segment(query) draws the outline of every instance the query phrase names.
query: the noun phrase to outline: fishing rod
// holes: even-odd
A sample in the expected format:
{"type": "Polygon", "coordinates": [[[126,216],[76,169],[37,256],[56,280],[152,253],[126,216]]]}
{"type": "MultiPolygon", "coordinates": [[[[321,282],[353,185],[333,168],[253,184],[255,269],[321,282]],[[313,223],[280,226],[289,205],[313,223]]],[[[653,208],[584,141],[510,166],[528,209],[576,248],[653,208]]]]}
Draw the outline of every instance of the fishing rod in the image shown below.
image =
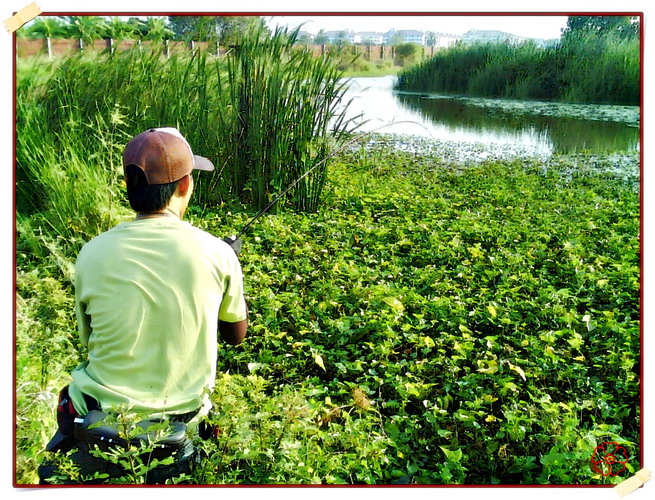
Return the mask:
{"type": "Polygon", "coordinates": [[[300,182],[306,177],[315,169],[327,161],[345,150],[354,143],[360,141],[386,127],[402,123],[413,123],[422,126],[420,123],[408,120],[389,123],[358,136],[353,139],[348,141],[335,151],[321,160],[295,180],[290,184],[271,201],[267,204],[249,221],[248,221],[236,235],[226,238],[226,240],[231,246],[262,216],[269,210],[282,198],[300,182]]]}

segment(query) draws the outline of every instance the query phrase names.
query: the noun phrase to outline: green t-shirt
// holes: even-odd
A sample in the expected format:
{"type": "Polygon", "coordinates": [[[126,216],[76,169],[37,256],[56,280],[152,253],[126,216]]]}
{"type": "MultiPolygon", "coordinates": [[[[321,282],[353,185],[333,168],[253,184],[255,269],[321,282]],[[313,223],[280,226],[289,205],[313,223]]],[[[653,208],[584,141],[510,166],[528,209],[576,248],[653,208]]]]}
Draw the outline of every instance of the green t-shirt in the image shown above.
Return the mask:
{"type": "Polygon", "coordinates": [[[76,263],[75,294],[80,340],[88,349],[88,359],[74,370],[69,391],[75,407],[82,415],[87,411],[82,392],[97,399],[104,411],[120,405],[155,414],[179,414],[189,412],[208,405],[208,392],[213,386],[216,374],[218,321],[237,322],[247,318],[240,264],[233,250],[223,241],[174,217],[159,217],[123,223],[91,240],[82,248],[76,263]]]}

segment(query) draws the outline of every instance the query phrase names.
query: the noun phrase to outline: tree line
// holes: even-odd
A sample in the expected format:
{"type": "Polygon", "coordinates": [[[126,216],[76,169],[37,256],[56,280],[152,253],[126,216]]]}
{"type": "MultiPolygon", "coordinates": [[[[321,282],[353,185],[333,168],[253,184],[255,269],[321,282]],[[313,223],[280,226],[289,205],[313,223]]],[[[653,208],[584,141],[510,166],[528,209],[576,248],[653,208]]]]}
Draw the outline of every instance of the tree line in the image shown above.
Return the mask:
{"type": "Polygon", "coordinates": [[[79,39],[88,44],[94,40],[110,38],[117,41],[129,39],[144,40],[212,41],[225,45],[237,43],[244,34],[252,28],[266,29],[263,18],[256,16],[191,16],[135,17],[124,18],[116,16],[112,17],[90,16],[40,16],[17,31],[17,36],[28,38],[64,38],[79,39]]]}

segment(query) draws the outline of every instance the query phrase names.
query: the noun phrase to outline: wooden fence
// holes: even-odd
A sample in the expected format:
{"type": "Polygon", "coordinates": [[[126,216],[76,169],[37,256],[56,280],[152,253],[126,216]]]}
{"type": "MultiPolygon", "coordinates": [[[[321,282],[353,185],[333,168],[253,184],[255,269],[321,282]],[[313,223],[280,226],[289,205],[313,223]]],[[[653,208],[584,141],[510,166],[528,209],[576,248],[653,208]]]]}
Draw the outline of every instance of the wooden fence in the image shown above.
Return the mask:
{"type": "MultiPolygon", "coordinates": [[[[18,58],[26,58],[41,55],[45,55],[50,57],[65,56],[82,50],[98,52],[112,50],[125,50],[140,44],[143,48],[147,48],[154,42],[148,41],[126,40],[116,41],[109,39],[95,40],[90,44],[85,44],[79,39],[39,39],[17,38],[16,42],[16,53],[18,58]]],[[[339,51],[354,56],[359,54],[362,59],[373,62],[386,61],[393,61],[395,57],[395,47],[378,45],[353,45],[340,48],[332,45],[308,45],[304,46],[316,56],[324,55],[332,51],[339,51]]],[[[198,49],[207,50],[211,53],[220,56],[224,54],[228,49],[224,47],[220,47],[211,42],[195,42],[165,41],[165,48],[168,54],[178,53],[198,49]]],[[[439,48],[435,47],[423,47],[423,56],[431,56],[439,48]]]]}

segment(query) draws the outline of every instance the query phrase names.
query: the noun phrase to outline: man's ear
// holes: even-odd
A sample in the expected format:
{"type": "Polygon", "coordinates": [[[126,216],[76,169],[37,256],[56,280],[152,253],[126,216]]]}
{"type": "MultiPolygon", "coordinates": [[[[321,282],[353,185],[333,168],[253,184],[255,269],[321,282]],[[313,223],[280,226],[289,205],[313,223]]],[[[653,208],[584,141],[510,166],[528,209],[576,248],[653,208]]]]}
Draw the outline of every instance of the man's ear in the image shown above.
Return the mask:
{"type": "Polygon", "coordinates": [[[192,184],[191,174],[188,174],[180,179],[176,189],[180,197],[184,197],[186,196],[192,184]]]}

